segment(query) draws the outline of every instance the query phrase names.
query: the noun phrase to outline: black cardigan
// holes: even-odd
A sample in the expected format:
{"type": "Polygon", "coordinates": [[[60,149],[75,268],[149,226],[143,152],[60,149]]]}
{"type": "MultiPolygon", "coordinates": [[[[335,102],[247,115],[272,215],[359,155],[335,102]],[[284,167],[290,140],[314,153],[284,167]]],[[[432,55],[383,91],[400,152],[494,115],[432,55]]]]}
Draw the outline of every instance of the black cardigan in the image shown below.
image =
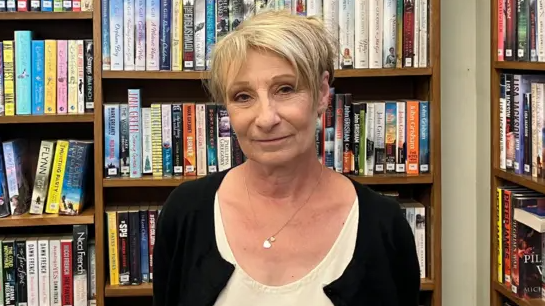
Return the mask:
{"type": "MultiPolygon", "coordinates": [[[[153,302],[155,306],[213,306],[218,296],[227,283],[234,270],[234,266],[222,258],[216,244],[214,222],[214,204],[215,194],[228,170],[192,181],[183,183],[172,192],[165,203],[158,219],[153,257],[153,302]]],[[[411,228],[402,214],[399,204],[395,201],[379,194],[352,180],[359,200],[359,221],[356,245],[353,258],[340,278],[324,287],[324,292],[335,306],[417,306],[420,288],[420,273],[414,237],[411,228]]]]}

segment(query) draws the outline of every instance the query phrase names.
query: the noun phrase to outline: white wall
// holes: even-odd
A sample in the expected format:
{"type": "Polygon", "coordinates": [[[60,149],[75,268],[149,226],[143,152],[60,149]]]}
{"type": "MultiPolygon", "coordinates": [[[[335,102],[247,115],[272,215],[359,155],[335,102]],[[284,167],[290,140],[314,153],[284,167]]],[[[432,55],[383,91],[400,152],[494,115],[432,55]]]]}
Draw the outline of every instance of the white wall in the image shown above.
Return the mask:
{"type": "Polygon", "coordinates": [[[441,52],[442,160],[442,214],[443,229],[442,241],[443,267],[442,306],[481,306],[490,305],[489,292],[489,273],[490,153],[490,77],[490,2],[485,0],[443,0],[441,4],[441,52]]]}

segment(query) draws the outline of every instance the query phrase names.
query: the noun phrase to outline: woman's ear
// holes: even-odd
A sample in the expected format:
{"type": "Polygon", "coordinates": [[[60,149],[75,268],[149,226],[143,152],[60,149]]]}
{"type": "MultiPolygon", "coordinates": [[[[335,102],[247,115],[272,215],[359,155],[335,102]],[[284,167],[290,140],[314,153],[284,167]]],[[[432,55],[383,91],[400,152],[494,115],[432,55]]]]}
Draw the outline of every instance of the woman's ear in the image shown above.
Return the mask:
{"type": "Polygon", "coordinates": [[[325,71],[322,76],[321,81],[319,94],[318,101],[317,111],[317,115],[320,116],[325,112],[328,106],[330,99],[329,73],[328,71],[325,71]]]}

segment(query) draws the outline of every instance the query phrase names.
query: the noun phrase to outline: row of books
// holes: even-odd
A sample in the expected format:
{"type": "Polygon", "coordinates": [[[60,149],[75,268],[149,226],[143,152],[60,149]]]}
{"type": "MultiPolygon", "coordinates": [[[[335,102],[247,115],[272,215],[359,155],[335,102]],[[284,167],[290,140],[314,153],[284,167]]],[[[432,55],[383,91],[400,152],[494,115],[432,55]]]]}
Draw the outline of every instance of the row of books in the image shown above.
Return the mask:
{"type": "Polygon", "coordinates": [[[94,105],[93,41],[91,39],[81,40],[34,40],[32,31],[15,31],[14,40],[5,40],[0,43],[1,52],[0,57],[0,116],[58,114],[80,114],[93,111],[94,105]]]}
{"type": "MultiPolygon", "coordinates": [[[[128,103],[109,103],[104,105],[104,166],[106,177],[124,176],[134,178],[150,175],[158,177],[178,175],[199,176],[225,170],[243,163],[246,158],[240,146],[236,132],[232,129],[225,105],[213,103],[152,103],[150,107],[142,107],[140,89],[128,89],[128,103]]],[[[415,174],[430,172],[429,102],[416,100],[384,101],[352,101],[352,94],[336,94],[332,87],[330,102],[327,111],[316,121],[316,143],[317,157],[324,165],[341,173],[357,175],[390,174],[400,173],[415,174]]]]}
{"type": "Polygon", "coordinates": [[[498,30],[497,55],[498,61],[515,61],[538,62],[545,62],[545,0],[497,0],[497,32],[498,30]]]}
{"type": "Polygon", "coordinates": [[[0,217],[5,217],[11,215],[19,215],[29,212],[33,214],[41,214],[45,213],[64,215],[76,215],[82,212],[86,201],[86,192],[89,172],[93,152],[92,141],[66,140],[42,140],[40,146],[33,184],[33,191],[30,190],[31,183],[29,174],[31,169],[29,154],[29,144],[27,140],[20,138],[3,142],[0,151],[0,217]]]}
{"type": "Polygon", "coordinates": [[[200,71],[209,69],[209,61],[212,48],[216,41],[235,29],[241,22],[255,14],[268,10],[286,10],[294,14],[321,17],[337,44],[339,59],[335,63],[335,69],[427,67],[429,55],[429,0],[396,0],[392,1],[374,0],[227,0],[101,0],[102,38],[102,54],[103,70],[150,71],[200,71]]]}
{"type": "Polygon", "coordinates": [[[545,143],[544,139],[545,133],[544,115],[545,99],[545,75],[532,75],[501,73],[500,78],[499,113],[500,117],[499,138],[500,169],[536,177],[545,177],[543,157],[545,152],[545,143]]]}
{"type": "Polygon", "coordinates": [[[96,305],[96,261],[95,242],[89,235],[87,225],[73,225],[71,234],[61,235],[38,234],[29,236],[9,235],[0,237],[1,250],[0,255],[0,305],[12,306],[17,305],[36,306],[59,305],[68,305],[81,306],[96,305]]]}
{"type": "Polygon", "coordinates": [[[545,284],[545,279],[541,273],[545,265],[542,260],[545,250],[545,234],[523,223],[519,215],[521,211],[534,213],[542,211],[540,216],[544,216],[545,195],[518,185],[508,185],[498,187],[496,205],[498,213],[496,217],[497,238],[497,281],[502,284],[510,291],[520,298],[527,299],[542,299],[542,293],[545,293],[542,289],[545,284]]]}
{"type": "Polygon", "coordinates": [[[133,206],[123,205],[115,205],[106,207],[105,214],[107,239],[105,243],[108,245],[108,266],[110,285],[137,285],[143,283],[149,283],[153,282],[153,250],[155,239],[156,223],[161,210],[161,206],[153,205],[137,205],[133,206]]]}
{"type": "Polygon", "coordinates": [[[37,12],[41,11],[44,12],[88,12],[93,10],[93,0],[0,0],[0,12],[26,12],[30,11],[37,12]]]}

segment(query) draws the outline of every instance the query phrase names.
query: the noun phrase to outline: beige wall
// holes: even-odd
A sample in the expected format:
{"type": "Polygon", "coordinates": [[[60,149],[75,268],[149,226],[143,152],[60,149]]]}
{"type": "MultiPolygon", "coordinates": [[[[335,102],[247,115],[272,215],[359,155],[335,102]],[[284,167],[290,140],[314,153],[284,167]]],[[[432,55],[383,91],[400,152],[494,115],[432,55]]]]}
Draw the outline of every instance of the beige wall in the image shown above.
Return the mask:
{"type": "Polygon", "coordinates": [[[489,292],[489,262],[490,152],[490,84],[490,2],[486,0],[443,0],[441,4],[441,62],[442,68],[441,79],[442,101],[442,194],[443,234],[442,239],[443,269],[443,306],[481,306],[490,305],[489,292]]]}

